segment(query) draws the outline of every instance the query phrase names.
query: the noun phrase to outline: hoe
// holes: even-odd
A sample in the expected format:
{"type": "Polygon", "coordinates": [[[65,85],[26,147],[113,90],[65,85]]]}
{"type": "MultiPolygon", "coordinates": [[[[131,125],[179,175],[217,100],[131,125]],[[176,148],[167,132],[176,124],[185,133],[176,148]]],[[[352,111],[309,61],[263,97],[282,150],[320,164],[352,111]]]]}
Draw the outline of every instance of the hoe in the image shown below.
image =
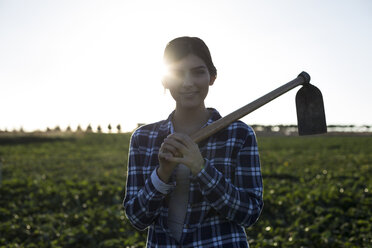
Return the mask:
{"type": "Polygon", "coordinates": [[[303,85],[296,95],[296,103],[298,126],[299,135],[311,135],[325,133],[327,132],[327,126],[326,124],[324,107],[322,95],[319,89],[309,83],[310,79],[310,75],[306,72],[302,72],[293,80],[287,83],[265,95],[246,105],[224,117],[216,121],[195,133],[191,137],[196,144],[216,133],[230,124],[235,121],[254,111],[264,105],[299,85],[303,85]]]}

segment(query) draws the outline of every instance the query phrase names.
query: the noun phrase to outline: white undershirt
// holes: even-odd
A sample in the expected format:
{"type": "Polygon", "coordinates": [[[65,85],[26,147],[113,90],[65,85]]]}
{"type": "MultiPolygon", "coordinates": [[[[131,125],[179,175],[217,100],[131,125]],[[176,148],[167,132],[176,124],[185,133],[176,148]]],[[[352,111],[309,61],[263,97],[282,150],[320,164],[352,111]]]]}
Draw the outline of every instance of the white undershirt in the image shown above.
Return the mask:
{"type": "Polygon", "coordinates": [[[184,220],[186,215],[189,191],[190,179],[189,181],[190,170],[186,165],[179,164],[176,169],[176,186],[169,184],[164,183],[157,175],[156,170],[152,173],[151,178],[152,182],[157,190],[164,194],[168,194],[173,187],[175,189],[171,194],[169,200],[168,225],[170,229],[173,236],[179,241],[181,237],[183,229],[184,220]]]}
{"type": "Polygon", "coordinates": [[[179,241],[181,237],[183,229],[184,222],[187,210],[187,205],[188,201],[190,180],[189,181],[190,170],[186,165],[179,164],[177,168],[176,175],[176,186],[173,192],[171,193],[169,201],[168,225],[174,237],[179,241]]]}

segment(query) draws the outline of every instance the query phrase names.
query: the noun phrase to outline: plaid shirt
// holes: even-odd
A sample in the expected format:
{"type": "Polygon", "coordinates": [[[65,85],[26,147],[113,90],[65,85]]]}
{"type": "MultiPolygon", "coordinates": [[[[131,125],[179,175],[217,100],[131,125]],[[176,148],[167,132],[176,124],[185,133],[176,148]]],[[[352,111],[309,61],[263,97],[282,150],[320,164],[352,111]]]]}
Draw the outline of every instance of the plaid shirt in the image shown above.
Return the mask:
{"type": "MultiPolygon", "coordinates": [[[[213,135],[198,145],[205,162],[205,168],[194,177],[190,172],[190,183],[189,198],[182,236],[180,242],[173,238],[167,225],[169,194],[163,194],[156,189],[151,179],[152,172],[159,166],[158,155],[159,149],[164,139],[173,130],[171,120],[172,113],[167,120],[143,126],[136,130],[131,137],[129,155],[126,194],[123,205],[127,216],[133,226],[140,230],[148,229],[147,247],[248,247],[247,239],[244,228],[250,226],[256,222],[261,212],[263,205],[262,193],[263,189],[259,158],[255,134],[252,129],[241,121],[234,122],[224,129],[213,135]]],[[[206,125],[208,125],[221,117],[215,109],[211,109],[212,114],[206,125]]],[[[175,183],[174,172],[170,179],[169,185],[175,183]]]]}

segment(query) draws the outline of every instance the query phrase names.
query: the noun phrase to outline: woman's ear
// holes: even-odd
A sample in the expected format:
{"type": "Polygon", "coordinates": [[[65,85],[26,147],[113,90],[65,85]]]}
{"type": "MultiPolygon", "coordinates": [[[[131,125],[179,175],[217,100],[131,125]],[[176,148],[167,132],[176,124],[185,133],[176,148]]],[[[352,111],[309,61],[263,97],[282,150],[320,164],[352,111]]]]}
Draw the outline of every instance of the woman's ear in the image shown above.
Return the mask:
{"type": "Polygon", "coordinates": [[[213,85],[215,80],[216,80],[216,76],[212,76],[211,75],[209,84],[210,86],[213,85]]]}
{"type": "Polygon", "coordinates": [[[168,87],[167,83],[165,79],[165,77],[163,77],[162,80],[162,84],[164,88],[164,89],[168,89],[168,87]]]}
{"type": "Polygon", "coordinates": [[[167,87],[166,84],[165,80],[163,78],[162,83],[164,90],[164,94],[166,94],[167,87]]]}

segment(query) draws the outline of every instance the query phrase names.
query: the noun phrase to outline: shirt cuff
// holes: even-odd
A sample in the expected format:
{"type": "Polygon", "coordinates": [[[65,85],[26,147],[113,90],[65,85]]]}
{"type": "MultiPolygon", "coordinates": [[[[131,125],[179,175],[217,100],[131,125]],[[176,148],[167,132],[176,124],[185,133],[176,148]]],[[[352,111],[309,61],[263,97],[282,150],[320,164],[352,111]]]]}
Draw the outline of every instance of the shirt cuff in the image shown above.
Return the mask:
{"type": "Polygon", "coordinates": [[[157,172],[157,168],[152,172],[151,176],[151,180],[154,186],[157,190],[163,194],[168,194],[174,187],[174,185],[165,183],[158,177],[157,172]]]}

